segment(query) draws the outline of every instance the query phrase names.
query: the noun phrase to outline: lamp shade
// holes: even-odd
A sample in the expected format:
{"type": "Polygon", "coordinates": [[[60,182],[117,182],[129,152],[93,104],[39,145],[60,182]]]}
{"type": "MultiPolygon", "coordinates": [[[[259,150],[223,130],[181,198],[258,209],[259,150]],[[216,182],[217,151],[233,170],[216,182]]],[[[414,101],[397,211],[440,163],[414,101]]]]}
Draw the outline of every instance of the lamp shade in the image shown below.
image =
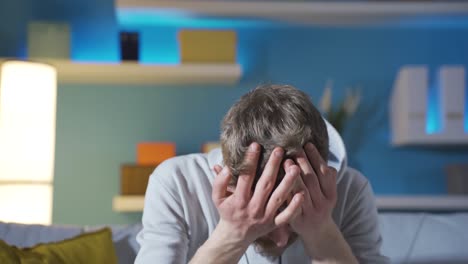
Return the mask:
{"type": "Polygon", "coordinates": [[[52,184],[32,184],[8,184],[0,185],[0,220],[6,222],[12,222],[28,224],[50,224],[52,221],[52,202],[53,188],[52,184]]]}
{"type": "Polygon", "coordinates": [[[51,222],[52,202],[52,190],[55,150],[56,108],[57,86],[57,72],[53,66],[41,63],[20,61],[6,61],[0,65],[0,221],[42,223],[47,224],[51,222]]]}

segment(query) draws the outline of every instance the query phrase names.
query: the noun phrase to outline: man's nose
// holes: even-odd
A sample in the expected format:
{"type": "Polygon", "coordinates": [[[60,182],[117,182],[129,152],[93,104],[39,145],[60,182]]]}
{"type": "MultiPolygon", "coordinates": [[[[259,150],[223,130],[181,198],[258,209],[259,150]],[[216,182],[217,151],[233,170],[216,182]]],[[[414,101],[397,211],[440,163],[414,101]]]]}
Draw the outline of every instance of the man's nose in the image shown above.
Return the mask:
{"type": "Polygon", "coordinates": [[[277,228],[271,232],[268,236],[276,245],[278,247],[285,247],[288,242],[291,232],[290,227],[287,225],[277,228]]]}

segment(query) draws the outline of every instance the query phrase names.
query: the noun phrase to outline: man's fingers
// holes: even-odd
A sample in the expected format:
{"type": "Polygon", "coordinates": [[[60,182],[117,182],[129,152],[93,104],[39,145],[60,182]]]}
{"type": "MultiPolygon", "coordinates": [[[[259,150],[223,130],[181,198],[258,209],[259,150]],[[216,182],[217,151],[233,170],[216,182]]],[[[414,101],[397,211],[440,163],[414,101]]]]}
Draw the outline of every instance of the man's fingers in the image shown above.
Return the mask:
{"type": "Polygon", "coordinates": [[[318,176],[321,172],[320,167],[323,166],[327,166],[327,164],[322,157],[317,149],[313,144],[309,142],[309,143],[306,144],[305,148],[305,152],[308,158],[311,163],[312,167],[318,176]]]}
{"type": "Polygon", "coordinates": [[[336,197],[337,189],[336,185],[337,171],[332,167],[322,167],[323,169],[322,173],[322,177],[320,181],[324,194],[327,199],[334,200],[336,197]]]}
{"type": "Polygon", "coordinates": [[[216,165],[214,168],[215,172],[217,172],[217,175],[214,180],[213,187],[212,195],[212,199],[216,206],[220,206],[219,205],[226,197],[226,191],[231,178],[231,175],[229,170],[226,166],[221,170],[220,166],[216,165]]]}
{"type": "MultiPolygon", "coordinates": [[[[294,192],[296,192],[300,190],[304,190],[306,189],[305,185],[303,186],[301,186],[302,181],[301,177],[298,177],[294,186],[292,190],[294,192]]],[[[283,163],[283,168],[286,173],[289,169],[289,167],[292,166],[297,165],[290,159],[286,159],[283,163]]],[[[292,199],[292,194],[290,198],[292,199]]]]}
{"type": "Polygon", "coordinates": [[[308,157],[311,162],[314,169],[315,170],[320,183],[320,187],[322,191],[323,195],[329,199],[333,197],[336,192],[336,179],[333,178],[333,172],[337,172],[333,168],[329,168],[328,164],[326,162],[322,157],[317,149],[313,144],[309,142],[306,145],[305,149],[308,157]]]}
{"type": "Polygon", "coordinates": [[[222,167],[219,165],[215,165],[213,168],[217,176],[222,170],[222,167]]]}
{"type": "MultiPolygon", "coordinates": [[[[300,192],[302,192],[304,196],[304,200],[303,205],[307,207],[308,206],[312,206],[312,200],[311,200],[309,192],[303,180],[302,174],[301,177],[296,178],[296,182],[295,185],[292,190],[291,199],[287,202],[289,203],[292,198],[293,194],[300,192]]],[[[289,167],[295,165],[295,164],[292,160],[288,159],[283,163],[284,170],[287,171],[289,167]]]]}
{"type": "Polygon", "coordinates": [[[302,173],[301,176],[304,183],[308,191],[313,204],[319,203],[323,197],[322,190],[321,190],[319,178],[314,167],[313,166],[313,162],[310,157],[307,156],[303,149],[295,157],[296,162],[300,168],[302,173]]]}
{"type": "Polygon", "coordinates": [[[295,163],[290,159],[286,159],[284,163],[283,162],[283,167],[286,172],[287,170],[287,168],[293,165],[295,165],[295,163]]]}
{"type": "Polygon", "coordinates": [[[286,208],[286,209],[276,216],[274,220],[275,226],[281,226],[289,222],[299,214],[300,214],[302,209],[301,208],[304,201],[304,197],[303,193],[296,193],[293,197],[292,201],[289,204],[286,208]]]}
{"type": "Polygon", "coordinates": [[[243,169],[240,175],[239,175],[235,191],[235,195],[237,196],[241,203],[247,203],[251,196],[251,190],[253,182],[255,177],[259,159],[260,153],[260,146],[258,143],[252,142],[245,154],[243,165],[243,169]]]}
{"type": "Polygon", "coordinates": [[[258,212],[263,213],[263,210],[265,207],[266,202],[270,194],[274,187],[282,160],[284,152],[281,148],[276,148],[271,154],[267,163],[263,171],[261,176],[256,185],[254,193],[251,201],[252,205],[258,212]]]}
{"type": "Polygon", "coordinates": [[[279,209],[288,198],[294,186],[296,181],[300,174],[298,166],[291,166],[287,171],[285,176],[281,181],[279,185],[273,192],[267,204],[265,214],[267,217],[271,217],[275,215],[279,209]]]}

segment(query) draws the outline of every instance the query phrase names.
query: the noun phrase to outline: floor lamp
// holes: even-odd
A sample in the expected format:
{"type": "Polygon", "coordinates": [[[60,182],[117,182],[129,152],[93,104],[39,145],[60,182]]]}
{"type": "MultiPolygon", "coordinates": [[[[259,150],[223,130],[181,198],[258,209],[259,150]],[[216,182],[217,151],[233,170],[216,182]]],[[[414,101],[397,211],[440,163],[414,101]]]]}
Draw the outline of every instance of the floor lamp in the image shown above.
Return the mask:
{"type": "Polygon", "coordinates": [[[54,169],[56,121],[57,73],[53,66],[35,62],[9,60],[0,63],[0,221],[23,223],[51,224],[52,218],[53,179],[54,169]]]}

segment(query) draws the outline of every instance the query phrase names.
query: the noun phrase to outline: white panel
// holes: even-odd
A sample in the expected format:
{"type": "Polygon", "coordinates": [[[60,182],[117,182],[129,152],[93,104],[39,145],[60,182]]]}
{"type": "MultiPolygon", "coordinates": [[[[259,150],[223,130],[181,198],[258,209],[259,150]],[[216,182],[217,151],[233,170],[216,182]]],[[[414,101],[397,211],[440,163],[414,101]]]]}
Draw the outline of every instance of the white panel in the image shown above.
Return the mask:
{"type": "Polygon", "coordinates": [[[15,61],[7,61],[1,65],[0,79],[0,180],[17,181],[52,181],[53,175],[55,144],[56,100],[57,87],[56,82],[56,70],[51,66],[39,63],[15,61]]]}
{"type": "Polygon", "coordinates": [[[14,184],[10,185],[0,185],[0,221],[30,224],[51,224],[52,212],[52,203],[53,189],[51,185],[27,185],[14,184]]]}
{"type": "Polygon", "coordinates": [[[455,136],[464,134],[464,124],[465,90],[465,70],[463,66],[442,66],[439,71],[439,82],[441,110],[443,133],[449,136],[455,136]]]}
{"type": "Polygon", "coordinates": [[[390,112],[392,125],[392,142],[397,145],[406,143],[425,136],[426,132],[426,127],[428,84],[428,70],[426,66],[407,66],[402,68],[398,74],[393,90],[390,112]]]}
{"type": "Polygon", "coordinates": [[[407,100],[409,113],[416,113],[426,115],[427,107],[428,83],[428,69],[425,67],[415,67],[408,70],[406,87],[407,91],[406,95],[408,98],[407,100]]]}
{"type": "Polygon", "coordinates": [[[428,86],[428,72],[427,68],[423,67],[416,67],[411,69],[409,72],[407,83],[405,96],[407,97],[406,102],[408,105],[408,133],[411,138],[415,138],[423,136],[426,134],[427,110],[428,86]]]}
{"type": "Polygon", "coordinates": [[[402,67],[397,76],[393,89],[390,105],[390,117],[392,128],[392,144],[397,145],[451,145],[468,144],[468,133],[464,132],[465,93],[466,80],[464,66],[454,65],[440,67],[438,74],[438,81],[439,97],[443,126],[445,127],[444,131],[429,134],[426,132],[427,116],[428,110],[429,76],[427,67],[423,66],[408,66],[402,67]]]}

